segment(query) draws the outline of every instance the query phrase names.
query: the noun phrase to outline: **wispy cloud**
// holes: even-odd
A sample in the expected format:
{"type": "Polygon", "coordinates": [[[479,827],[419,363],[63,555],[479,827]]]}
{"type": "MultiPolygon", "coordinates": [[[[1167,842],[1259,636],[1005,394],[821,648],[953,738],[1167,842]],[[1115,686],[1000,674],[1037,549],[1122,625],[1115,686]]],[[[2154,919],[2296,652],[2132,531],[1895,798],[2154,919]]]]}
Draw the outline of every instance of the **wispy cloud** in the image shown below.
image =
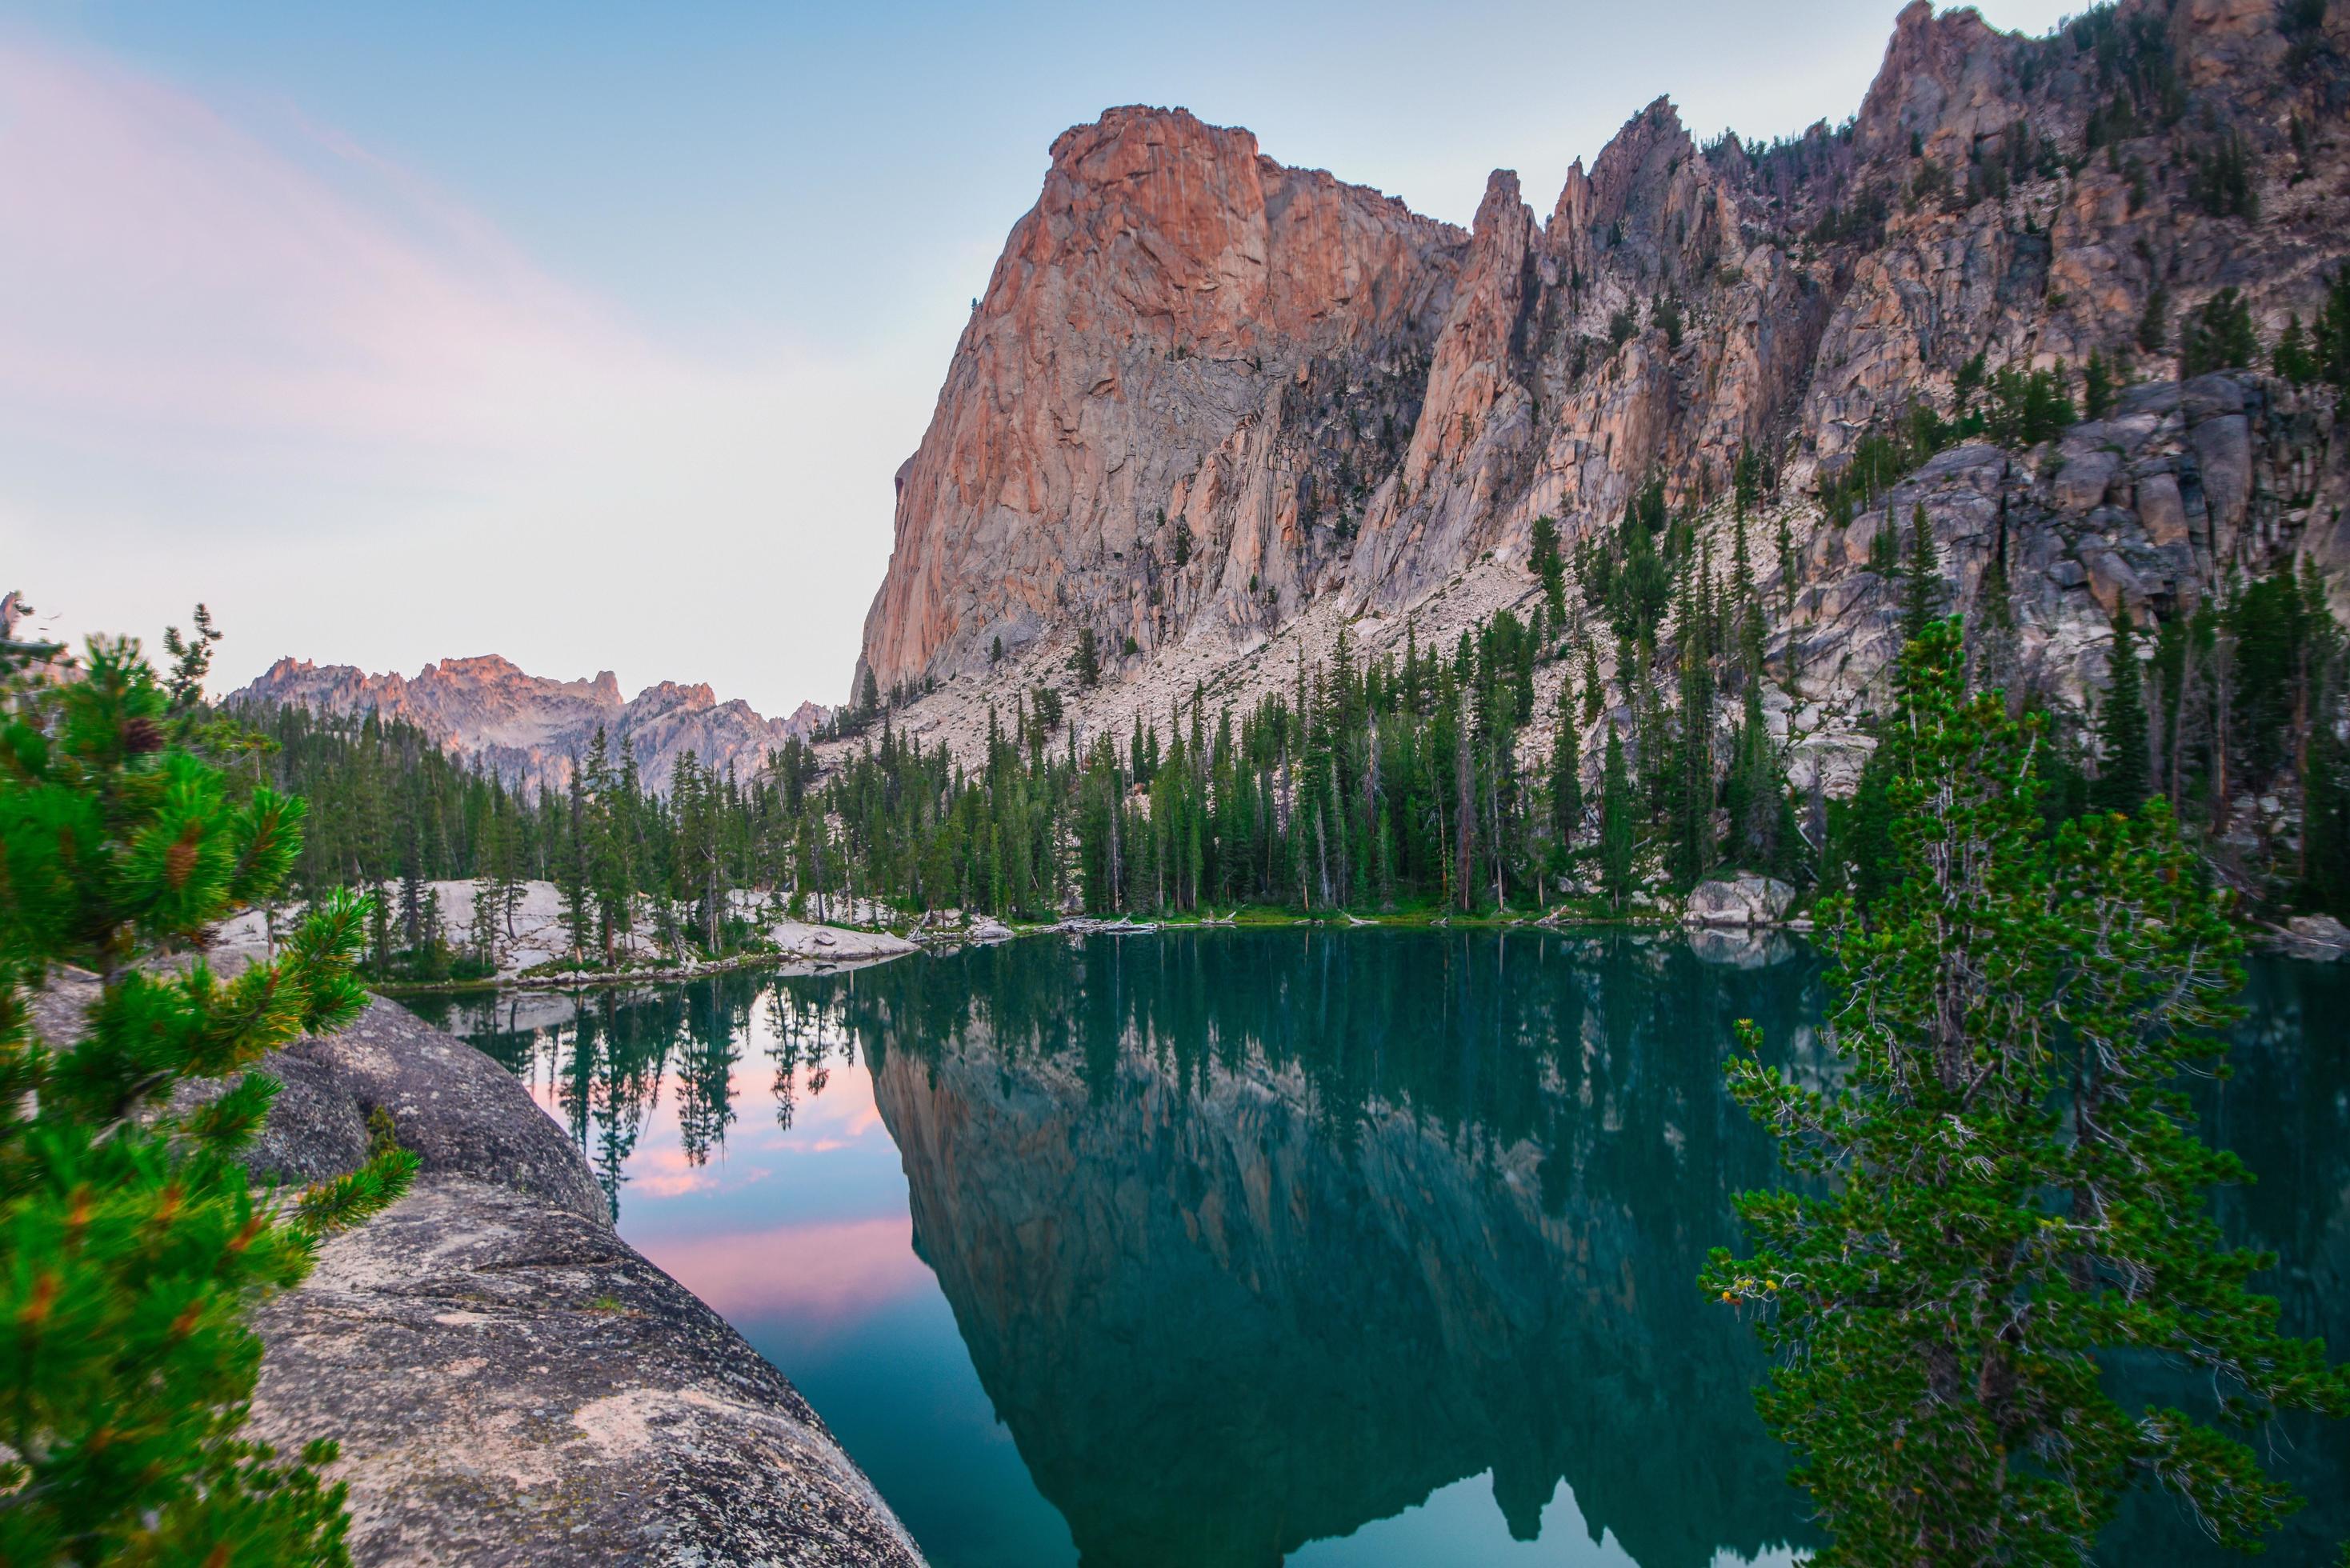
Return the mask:
{"type": "Polygon", "coordinates": [[[36,603],[64,598],[78,626],[140,627],[209,592],[236,637],[224,670],[234,677],[282,651],[411,668],[426,659],[494,649],[561,676],[615,663],[619,621],[677,616],[676,634],[660,666],[623,676],[712,678],[772,709],[845,683],[860,612],[888,548],[889,474],[920,431],[921,373],[769,346],[718,364],[655,344],[608,305],[534,264],[489,221],[413,170],[287,110],[259,125],[112,61],[18,39],[0,41],[0,524],[36,603]],[[299,584],[358,572],[384,609],[328,614],[299,584]],[[787,562],[810,600],[788,630],[776,628],[775,586],[757,568],[787,562]],[[127,529],[145,548],[100,562],[86,545],[127,529]],[[609,618],[582,618],[582,600],[611,607],[609,618]]]}
{"type": "Polygon", "coordinates": [[[12,412],[78,440],[132,438],[190,452],[224,440],[325,441],[393,450],[410,443],[507,451],[545,431],[550,392],[559,412],[588,381],[662,373],[658,359],[587,300],[528,264],[486,223],[349,139],[299,126],[307,145],[269,146],[192,97],[101,61],[15,42],[0,50],[0,375],[12,412]]]}
{"type": "Polygon", "coordinates": [[[729,1319],[785,1318],[799,1328],[824,1327],[869,1314],[877,1307],[930,1287],[932,1276],[912,1250],[910,1219],[899,1216],[858,1220],[780,1226],[769,1230],[696,1237],[664,1237],[645,1241],[647,1255],[729,1319]]]}

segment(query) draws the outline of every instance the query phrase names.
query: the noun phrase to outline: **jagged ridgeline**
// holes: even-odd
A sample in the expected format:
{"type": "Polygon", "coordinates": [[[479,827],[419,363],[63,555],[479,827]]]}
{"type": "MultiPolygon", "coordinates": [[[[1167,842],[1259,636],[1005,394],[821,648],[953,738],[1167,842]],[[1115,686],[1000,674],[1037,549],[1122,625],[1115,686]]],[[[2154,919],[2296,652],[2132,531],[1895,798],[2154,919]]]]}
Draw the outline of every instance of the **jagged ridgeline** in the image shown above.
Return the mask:
{"type": "MultiPolygon", "coordinates": [[[[1511,171],[1493,173],[1470,234],[1413,214],[1389,197],[1261,156],[1252,135],[1174,111],[1123,107],[1059,137],[1038,204],[1018,223],[952,356],[930,431],[898,476],[895,556],[868,619],[861,666],[877,693],[913,693],[1041,648],[1065,656],[1087,629],[1108,665],[1137,671],[1175,648],[1229,657],[1321,607],[1390,619],[1486,556],[1523,567],[1544,514],[1572,541],[1609,524],[1654,479],[1675,505],[1719,501],[1741,476],[1801,507],[1790,570],[1832,594],[1850,571],[1818,537],[1946,443],[1976,440],[2026,452],[2062,430],[2061,408],[2104,419],[2126,386],[2271,362],[2293,389],[2317,376],[2314,325],[2343,252],[2346,19],[2317,0],[2139,0],[2095,8],[2043,39],[1995,33],[1970,9],[1936,16],[1922,0],[1901,14],[1879,75],[1853,119],[1773,143],[1691,138],[1664,99],[1635,116],[1538,222],[1511,171]]],[[[2270,440],[2304,462],[2331,456],[2299,393],[2256,399],[2251,450],[2215,453],[2216,432],[2190,443],[2211,480],[2183,539],[2131,472],[2106,496],[2038,493],[2038,513],[2126,512],[2091,524],[2134,579],[2098,584],[2101,605],[2205,593],[2302,526],[2315,472],[2269,486],[2249,463],[2270,440]]],[[[1842,620],[1840,605],[1799,601],[1782,620],[1842,620]]]]}
{"type": "MultiPolygon", "coordinates": [[[[1565,599],[1590,611],[1535,668],[1530,711],[1547,721],[1591,663],[1612,697],[1574,737],[1586,804],[1602,793],[1610,732],[1634,779],[1662,765],[1664,728],[1709,736],[1717,813],[1730,813],[1749,684],[1717,654],[1707,680],[1689,680],[1680,605],[1760,606],[1731,661],[1760,652],[1762,730],[1800,794],[1856,789],[1908,606],[1907,560],[1921,521],[1939,610],[1967,617],[1980,677],[2052,710],[2084,782],[2109,773],[2105,720],[2119,620],[2160,660],[2137,684],[2147,776],[2203,812],[2244,885],[2270,893],[2309,878],[2299,762],[2278,776],[2238,704],[2237,633],[2261,618],[2250,597],[2314,570],[2325,612],[2339,609],[2345,472],[2337,407],[2350,371],[2350,280],[2345,275],[2348,16],[2320,4],[2147,2],[2096,8],[2042,39],[1995,33],[1972,13],[1907,10],[1856,115],[1774,143],[1692,139],[1663,100],[1636,115],[1539,222],[1508,171],[1494,174],[1469,234],[1416,217],[1388,198],[1263,158],[1251,137],[1172,111],[1124,108],[1066,134],[954,351],[930,431],[899,477],[896,553],[868,618],[855,708],[985,766],[991,709],[1004,726],[1042,684],[1086,756],[1098,736],[1187,730],[1192,691],[1250,715],[1350,639],[1358,661],[1452,644],[1565,599]],[[1742,512],[1752,592],[1734,582],[1742,512]]],[[[2332,634],[2306,588],[2282,631],[2290,679],[2266,695],[2322,716],[2339,697],[2332,634]]],[[[1547,732],[1521,739],[1522,772],[1557,751],[1547,732]]],[[[2286,739],[2297,760],[2324,719],[2286,739]]]]}
{"type": "Polygon", "coordinates": [[[2350,376],[2350,8],[2300,0],[2128,0],[2031,39],[1911,5],[1856,116],[1775,143],[1692,140],[1662,99],[1633,118],[1540,223],[1500,171],[1466,234],[1371,192],[1261,157],[1251,136],[1177,112],[1123,108],[1066,133],[955,350],[930,431],[899,476],[896,551],[868,623],[854,702],[799,739],[710,761],[675,749],[635,781],[616,730],[596,775],[520,797],[357,728],[314,741],[411,758],[366,788],[420,792],[414,810],[354,799],[345,850],[313,857],[317,878],[475,874],[506,815],[531,875],[722,907],[720,884],[1003,914],[1287,909],[1618,909],[1731,866],[1867,894],[1882,863],[1882,814],[1868,766],[1902,637],[1935,615],[1964,617],[1973,679],[2049,713],[2053,816],[2167,795],[2225,877],[2260,901],[2340,909],[2350,893],[2342,605],[2350,477],[2339,412],[2350,376]]]}

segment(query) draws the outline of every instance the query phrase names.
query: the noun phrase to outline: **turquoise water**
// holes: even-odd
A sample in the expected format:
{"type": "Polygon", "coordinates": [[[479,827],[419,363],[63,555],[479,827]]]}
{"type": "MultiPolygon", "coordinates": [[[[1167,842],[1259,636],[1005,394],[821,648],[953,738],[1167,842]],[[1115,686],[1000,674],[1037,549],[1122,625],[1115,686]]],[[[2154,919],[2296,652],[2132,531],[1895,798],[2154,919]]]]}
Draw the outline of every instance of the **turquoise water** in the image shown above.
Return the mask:
{"type": "MultiPolygon", "coordinates": [[[[1708,1247],[1736,1242],[1731,1194],[1773,1179],[1773,1152],[1720,1087],[1731,1020],[1755,1018],[1772,1055],[1798,1074],[1817,1075],[1818,965],[1801,947],[1622,934],[1301,929],[1036,940],[816,977],[733,975],[638,992],[430,1008],[520,1074],[597,1165],[628,1239],[725,1314],[804,1390],[941,1568],[1635,1563],[1650,1568],[1786,1561],[1812,1538],[1748,1395],[1763,1365],[1745,1329],[1692,1282],[1708,1247]]],[[[2316,965],[2260,960],[2232,1080],[2204,1090],[2210,1127],[2260,1178],[2220,1200],[2230,1230],[2285,1254],[2271,1278],[2291,1326],[2350,1349],[2350,1075],[2345,977],[2316,965]]],[[[2272,1463],[2318,1499],[2269,1560],[2324,1562],[2350,1526],[2345,1434],[2291,1426],[2272,1463]]],[[[2111,1542],[2115,1561],[2194,1561],[2189,1529],[2158,1500],[2132,1510],[2111,1542]]]]}

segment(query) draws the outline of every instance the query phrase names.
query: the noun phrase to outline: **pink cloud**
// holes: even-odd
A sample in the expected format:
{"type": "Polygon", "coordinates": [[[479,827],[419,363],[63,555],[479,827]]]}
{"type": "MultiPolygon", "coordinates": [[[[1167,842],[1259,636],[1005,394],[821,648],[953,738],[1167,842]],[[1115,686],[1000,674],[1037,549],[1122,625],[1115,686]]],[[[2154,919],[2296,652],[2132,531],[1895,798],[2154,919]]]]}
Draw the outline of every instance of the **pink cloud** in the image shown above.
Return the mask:
{"type": "Polygon", "coordinates": [[[819,1325],[848,1320],[929,1286],[932,1275],[913,1251],[908,1216],[782,1227],[763,1231],[681,1239],[650,1239],[643,1244],[647,1255],[723,1315],[733,1319],[787,1314],[799,1323],[819,1325]]]}
{"type": "Polygon", "coordinates": [[[286,146],[265,140],[186,92],[106,62],[23,41],[0,43],[0,398],[71,431],[129,432],[201,442],[229,436],[446,444],[494,451],[539,415],[531,403],[570,376],[607,379],[615,367],[650,358],[604,310],[530,265],[493,226],[411,172],[334,132],[295,120],[286,146]]]}

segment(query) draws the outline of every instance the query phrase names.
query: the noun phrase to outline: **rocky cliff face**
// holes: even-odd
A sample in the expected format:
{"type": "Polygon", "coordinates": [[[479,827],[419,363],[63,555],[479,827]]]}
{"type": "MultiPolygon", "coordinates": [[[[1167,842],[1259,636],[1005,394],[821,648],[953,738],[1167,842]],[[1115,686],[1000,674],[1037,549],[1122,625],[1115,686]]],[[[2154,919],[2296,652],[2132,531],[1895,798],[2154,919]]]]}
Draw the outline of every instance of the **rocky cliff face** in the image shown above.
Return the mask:
{"type": "Polygon", "coordinates": [[[1322,543],[1311,536],[1317,514],[1360,514],[1369,484],[1392,468],[1419,418],[1432,352],[1469,249],[1465,236],[1374,192],[1261,157],[1249,132],[1204,125],[1186,112],[1124,108],[1060,137],[1039,202],[1016,226],[955,352],[929,434],[898,477],[897,551],[866,627],[865,664],[885,684],[984,661],[997,642],[1014,652],[1082,616],[1112,640],[1153,646],[1195,623],[1247,629],[1294,602],[1322,543]]]}
{"type": "Polygon", "coordinates": [[[980,688],[1013,670],[1033,680],[1088,626],[1127,682],[1180,665],[1188,683],[1303,627],[1369,615],[1394,632],[1461,577],[1491,579],[1480,603],[1522,595],[1533,520],[1548,513],[1569,541],[1616,520],[1634,489],[1658,476],[1675,504],[1720,505],[1742,452],[1761,458],[1792,549],[1777,563],[1779,638],[1818,657],[1783,673],[1796,698],[1847,708],[1882,663],[1878,587],[1855,531],[1833,527],[1817,498],[1867,434],[1891,432],[1919,406],[1950,415],[1963,366],[2079,370],[2094,351],[2147,385],[2109,436],[2129,460],[2108,472],[2085,431],[2058,451],[1975,455],[1912,480],[1948,549],[1990,504],[2056,663],[2023,672],[2074,698],[2112,602],[2195,598],[2230,567],[2259,571],[2301,554],[2332,572],[2350,558],[2338,514],[2350,485],[2330,403],[2244,378],[2233,394],[2178,389],[2176,323],[2222,286],[2242,290],[2266,343],[2295,315],[2312,320],[2350,223],[2350,11],[2244,0],[2130,0],[2042,40],[1996,33],[1970,9],[1938,16],[1921,0],[1901,14],[1878,77],[1852,120],[1774,145],[1694,142],[1665,99],[1637,114],[1538,222],[1510,171],[1492,175],[1470,235],[1414,217],[1390,200],[1262,158],[1250,137],[1176,113],[1124,108],[1061,138],[1038,206],[1020,222],[957,349],[929,432],[899,479],[896,551],[868,621],[861,664],[879,683],[980,688]],[[2170,442],[2168,481],[2147,472],[2140,438],[2170,442]],[[2019,520],[2000,496],[2036,484],[2033,516],[2019,520]],[[2229,161],[2243,165],[2252,202],[2223,192],[2229,161]],[[2186,553],[2151,568],[2147,545],[2186,553]]]}
{"type": "Polygon", "coordinates": [[[644,778],[664,788],[677,759],[691,751],[705,764],[723,770],[731,763],[746,774],[763,764],[766,752],[792,737],[807,739],[825,717],[824,711],[806,702],[788,718],[767,720],[740,700],[720,703],[710,686],[660,682],[624,701],[613,673],[604,670],[592,680],[558,681],[527,674],[504,659],[492,655],[430,663],[415,677],[366,674],[355,667],[280,659],[267,672],[227,699],[233,704],[292,704],[335,715],[373,713],[414,723],[452,753],[478,761],[511,784],[562,789],[600,726],[615,748],[627,738],[644,778]]]}

